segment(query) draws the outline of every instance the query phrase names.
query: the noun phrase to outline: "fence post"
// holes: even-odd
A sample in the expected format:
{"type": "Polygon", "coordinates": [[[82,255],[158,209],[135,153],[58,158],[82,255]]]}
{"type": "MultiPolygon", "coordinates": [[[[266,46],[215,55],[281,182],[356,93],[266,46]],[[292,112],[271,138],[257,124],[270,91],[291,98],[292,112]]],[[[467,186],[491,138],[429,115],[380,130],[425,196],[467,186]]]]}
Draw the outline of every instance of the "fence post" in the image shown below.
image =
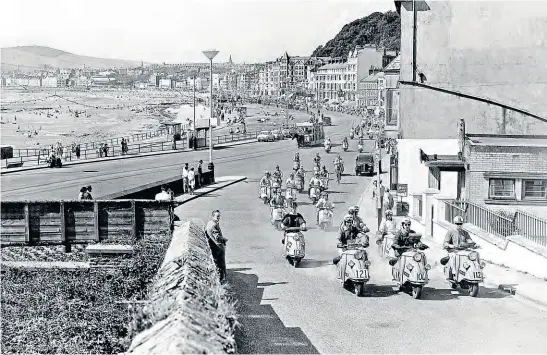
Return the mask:
{"type": "Polygon", "coordinates": [[[140,155],[141,149],[140,144],[138,144],[138,152],[140,155]]]}
{"type": "Polygon", "coordinates": [[[29,244],[31,240],[30,239],[30,218],[29,207],[29,203],[25,203],[24,205],[24,209],[25,227],[25,240],[26,244],[29,244]]]}
{"type": "Polygon", "coordinates": [[[137,235],[137,221],[136,204],[135,200],[133,200],[131,201],[132,219],[132,231],[133,237],[136,237],[137,235]]]}
{"type": "Polygon", "coordinates": [[[95,201],[93,202],[94,206],[94,227],[95,237],[95,241],[100,242],[101,238],[100,237],[99,216],[99,208],[98,201],[95,201]]]}
{"type": "Polygon", "coordinates": [[[66,233],[65,209],[65,206],[63,201],[61,201],[60,204],[60,222],[61,240],[63,241],[65,248],[65,252],[70,254],[71,250],[71,245],[66,233]]]}

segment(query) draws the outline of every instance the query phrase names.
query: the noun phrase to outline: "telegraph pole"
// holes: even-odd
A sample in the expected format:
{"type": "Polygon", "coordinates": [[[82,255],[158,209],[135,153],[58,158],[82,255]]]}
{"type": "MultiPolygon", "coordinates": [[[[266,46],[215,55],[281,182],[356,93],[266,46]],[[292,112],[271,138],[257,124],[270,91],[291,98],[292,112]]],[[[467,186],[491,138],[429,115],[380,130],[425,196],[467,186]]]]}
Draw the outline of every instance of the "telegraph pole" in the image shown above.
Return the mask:
{"type": "Polygon", "coordinates": [[[382,151],[381,142],[385,134],[385,129],[383,120],[378,118],[376,123],[379,127],[374,131],[375,141],[375,168],[377,173],[376,178],[377,187],[376,188],[376,201],[377,215],[378,229],[380,225],[382,218],[382,205],[381,196],[380,175],[382,156],[382,151]]]}

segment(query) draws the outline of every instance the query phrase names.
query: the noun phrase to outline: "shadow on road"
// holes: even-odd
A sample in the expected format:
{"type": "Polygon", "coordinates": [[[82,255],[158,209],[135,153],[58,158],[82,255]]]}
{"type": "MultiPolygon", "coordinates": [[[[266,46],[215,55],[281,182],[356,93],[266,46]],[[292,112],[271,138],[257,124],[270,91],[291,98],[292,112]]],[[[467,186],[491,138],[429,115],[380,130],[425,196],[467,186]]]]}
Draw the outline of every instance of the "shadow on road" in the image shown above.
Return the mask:
{"type": "Polygon", "coordinates": [[[235,147],[231,146],[215,146],[213,142],[213,149],[215,150],[219,150],[232,149],[235,147]]]}
{"type": "Polygon", "coordinates": [[[317,268],[332,264],[332,260],[319,260],[309,259],[305,259],[301,261],[301,262],[298,266],[298,268],[317,268]]]}
{"type": "Polygon", "coordinates": [[[277,283],[271,282],[259,283],[257,275],[237,272],[242,269],[228,269],[227,278],[235,297],[238,301],[238,309],[240,326],[236,332],[236,338],[238,353],[243,354],[257,353],[268,354],[276,353],[281,354],[319,354],[317,350],[300,328],[287,328],[281,321],[271,305],[261,305],[263,290],[262,286],[270,286],[283,283],[277,283]]]}

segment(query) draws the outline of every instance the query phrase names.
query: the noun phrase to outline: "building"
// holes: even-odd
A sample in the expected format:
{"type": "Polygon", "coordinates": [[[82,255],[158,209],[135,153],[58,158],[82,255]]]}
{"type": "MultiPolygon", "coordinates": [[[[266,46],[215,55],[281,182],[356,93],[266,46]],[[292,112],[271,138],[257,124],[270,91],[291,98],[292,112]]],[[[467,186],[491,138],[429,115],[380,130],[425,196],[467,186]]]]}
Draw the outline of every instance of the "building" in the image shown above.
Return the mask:
{"type": "Polygon", "coordinates": [[[538,58],[547,58],[547,2],[514,2],[410,1],[395,1],[401,22],[400,90],[400,135],[405,138],[455,138],[459,119],[465,118],[469,131],[497,134],[547,134],[547,124],[525,112],[542,118],[547,118],[547,108],[544,104],[544,99],[547,95],[547,74],[544,61],[538,58]]]}
{"type": "Polygon", "coordinates": [[[187,87],[191,89],[192,89],[194,85],[194,81],[195,79],[195,84],[196,90],[204,90],[209,88],[209,79],[204,77],[196,77],[192,76],[187,78],[187,87]]]}
{"type": "Polygon", "coordinates": [[[345,79],[344,75],[346,71],[346,63],[334,63],[325,65],[317,69],[315,76],[316,90],[316,95],[319,101],[339,102],[340,98],[343,102],[344,94],[342,89],[347,82],[345,79]]]}
{"type": "Polygon", "coordinates": [[[384,73],[378,68],[370,68],[370,75],[361,80],[359,84],[359,91],[357,97],[357,105],[364,108],[376,110],[383,106],[384,99],[383,98],[385,94],[384,73]]]}
{"type": "Polygon", "coordinates": [[[57,77],[51,76],[46,77],[42,78],[42,87],[57,87],[58,85],[58,81],[57,77]]]}
{"type": "Polygon", "coordinates": [[[31,87],[41,87],[42,83],[41,82],[41,78],[39,77],[30,77],[28,80],[28,86],[31,87]]]}
{"type": "Polygon", "coordinates": [[[385,103],[384,108],[386,120],[385,124],[386,134],[392,137],[396,137],[399,129],[399,86],[400,64],[400,54],[383,69],[385,81],[385,103]]]}
{"type": "Polygon", "coordinates": [[[172,79],[160,79],[159,82],[159,88],[170,89],[173,87],[173,83],[172,79]]]}

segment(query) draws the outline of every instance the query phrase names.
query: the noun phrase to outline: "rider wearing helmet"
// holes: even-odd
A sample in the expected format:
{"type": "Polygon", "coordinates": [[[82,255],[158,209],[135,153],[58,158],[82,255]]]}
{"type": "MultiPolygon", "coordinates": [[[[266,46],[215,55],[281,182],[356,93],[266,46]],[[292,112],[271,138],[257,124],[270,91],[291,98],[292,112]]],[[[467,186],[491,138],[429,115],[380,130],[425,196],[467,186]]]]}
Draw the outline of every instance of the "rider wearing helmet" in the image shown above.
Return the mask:
{"type": "Polygon", "coordinates": [[[381,222],[378,231],[379,238],[378,241],[383,241],[385,235],[386,235],[390,234],[394,236],[397,230],[395,221],[393,219],[393,211],[391,210],[386,210],[384,219],[381,222]]]}
{"type": "Polygon", "coordinates": [[[273,174],[273,178],[278,181],[281,182],[283,177],[283,173],[280,171],[279,164],[278,166],[277,164],[276,169],[273,174]]]}
{"type": "Polygon", "coordinates": [[[316,166],[320,166],[321,161],[321,157],[320,157],[319,153],[316,153],[316,156],[314,158],[314,162],[316,166]]]}
{"type": "Polygon", "coordinates": [[[300,159],[299,152],[296,152],[293,159],[294,162],[300,162],[300,159]]]}
{"type": "Polygon", "coordinates": [[[286,181],[286,187],[287,189],[292,188],[296,188],[295,174],[291,172],[289,175],[289,177],[286,181]]]}
{"type": "Polygon", "coordinates": [[[272,199],[270,201],[270,207],[275,208],[285,208],[286,206],[286,200],[284,196],[282,195],[281,190],[282,189],[277,189],[276,193],[272,199]]]}
{"type": "Polygon", "coordinates": [[[368,233],[370,230],[359,216],[358,217],[359,207],[357,206],[353,206],[349,208],[348,207],[348,212],[351,216],[352,215],[354,226],[359,229],[362,233],[368,233]]]}
{"type": "Polygon", "coordinates": [[[463,225],[464,221],[461,216],[456,216],[453,221],[455,228],[448,231],[445,237],[443,245],[444,249],[448,250],[449,258],[449,263],[451,272],[449,272],[449,277],[453,278],[454,274],[453,270],[456,270],[455,262],[456,258],[454,258],[455,254],[452,249],[462,246],[466,244],[474,246],[475,244],[467,231],[463,230],[463,225]]]}
{"type": "MultiPolygon", "coordinates": [[[[289,208],[289,212],[283,217],[282,222],[284,229],[289,228],[293,228],[297,227],[306,232],[306,222],[302,215],[297,212],[297,204],[295,203],[289,208]]],[[[282,239],[282,243],[285,244],[285,234],[282,239]]]]}
{"type": "Polygon", "coordinates": [[[330,210],[334,209],[334,206],[332,202],[328,200],[328,193],[326,192],[322,192],[321,197],[317,203],[316,205],[317,211],[316,216],[317,220],[317,224],[319,224],[319,212],[323,209],[330,209],[330,210]]]}
{"type": "Polygon", "coordinates": [[[321,181],[319,178],[319,174],[320,173],[316,172],[310,181],[309,185],[308,194],[309,195],[311,191],[311,188],[314,187],[317,189],[320,189],[322,185],[321,181]]]}
{"type": "MultiPolygon", "coordinates": [[[[339,232],[338,239],[338,243],[344,246],[348,244],[348,242],[353,243],[360,243],[365,248],[369,246],[369,240],[367,235],[361,232],[354,226],[353,221],[353,217],[349,214],[344,217],[342,225],[339,232]]],[[[343,248],[337,248],[339,256],[333,259],[333,264],[337,265],[336,264],[340,261],[343,248]]]]}
{"type": "Polygon", "coordinates": [[[272,183],[270,176],[271,178],[271,176],[269,171],[265,171],[265,174],[261,179],[259,184],[260,188],[267,187],[271,187],[272,183]]]}

